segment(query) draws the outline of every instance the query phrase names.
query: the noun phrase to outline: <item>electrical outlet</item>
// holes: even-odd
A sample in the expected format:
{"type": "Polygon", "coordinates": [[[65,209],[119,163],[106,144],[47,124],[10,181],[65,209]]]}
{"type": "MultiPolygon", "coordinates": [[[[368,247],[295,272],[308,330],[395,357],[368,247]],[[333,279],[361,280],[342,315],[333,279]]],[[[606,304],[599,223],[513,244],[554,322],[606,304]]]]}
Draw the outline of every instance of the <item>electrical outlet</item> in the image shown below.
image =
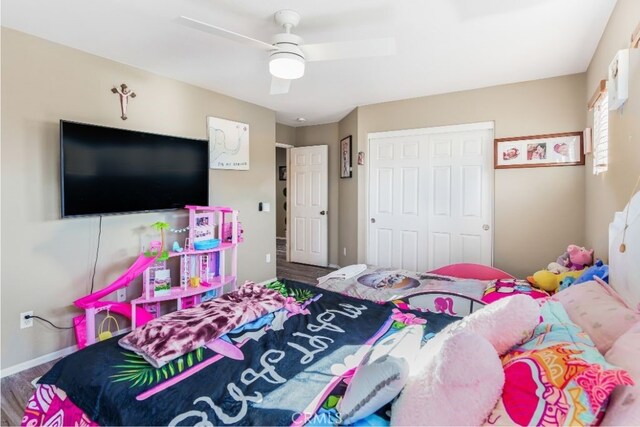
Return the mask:
{"type": "Polygon", "coordinates": [[[33,315],[33,311],[26,311],[28,312],[24,312],[20,313],[20,327],[21,329],[28,328],[33,326],[33,318],[28,318],[27,320],[26,316],[31,316],[33,315]]]}
{"type": "Polygon", "coordinates": [[[343,256],[346,256],[347,255],[347,251],[346,247],[343,247],[343,256]]]}
{"type": "Polygon", "coordinates": [[[267,253],[265,259],[266,263],[270,263],[271,261],[271,254],[269,253],[267,253]]]}
{"type": "Polygon", "coordinates": [[[122,302],[126,301],[127,296],[126,292],[126,288],[120,288],[122,289],[118,289],[116,293],[117,302],[122,302]]]}

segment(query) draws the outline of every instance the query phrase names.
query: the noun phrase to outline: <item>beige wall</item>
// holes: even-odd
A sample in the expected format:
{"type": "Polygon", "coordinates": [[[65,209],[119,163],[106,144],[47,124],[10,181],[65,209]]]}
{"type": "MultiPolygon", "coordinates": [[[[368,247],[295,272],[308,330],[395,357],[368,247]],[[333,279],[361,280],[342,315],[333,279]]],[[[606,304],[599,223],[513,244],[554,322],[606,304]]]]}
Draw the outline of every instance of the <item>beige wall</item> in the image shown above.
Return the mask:
{"type": "MultiPolygon", "coordinates": [[[[585,169],[586,197],[585,213],[586,217],[586,244],[595,249],[596,256],[608,259],[608,225],[615,211],[622,210],[627,203],[640,172],[640,49],[634,49],[630,70],[630,83],[629,98],[623,108],[609,113],[609,170],[597,176],[592,175],[592,155],[587,156],[587,165],[585,169]]],[[[630,35],[640,21],[640,0],[619,0],[612,14],[587,71],[586,90],[583,99],[583,106],[594,92],[599,81],[607,78],[607,69],[617,50],[629,47],[630,35]]],[[[584,109],[588,126],[592,126],[592,114],[584,109]]]]}
{"type": "Polygon", "coordinates": [[[294,145],[297,147],[317,145],[328,145],[328,158],[329,164],[328,173],[329,201],[328,214],[329,238],[328,242],[329,248],[329,263],[334,265],[338,264],[339,202],[339,186],[341,180],[339,176],[339,128],[338,123],[301,127],[295,128],[295,141],[294,145]]]}
{"type": "Polygon", "coordinates": [[[283,144],[294,145],[296,136],[296,128],[279,123],[276,123],[276,142],[283,144]]]}
{"type": "Polygon", "coordinates": [[[357,243],[358,221],[357,209],[355,208],[354,203],[357,193],[358,177],[365,166],[357,166],[358,116],[358,109],[355,109],[339,122],[339,141],[350,135],[352,136],[353,166],[353,170],[352,178],[339,180],[339,232],[338,242],[339,260],[338,265],[343,266],[357,263],[357,243]]]}
{"type": "Polygon", "coordinates": [[[286,201],[286,197],[284,191],[286,187],[287,181],[283,181],[279,180],[279,168],[286,165],[286,155],[287,153],[285,148],[276,148],[276,164],[275,168],[276,178],[276,205],[273,210],[276,214],[276,237],[286,237],[286,212],[284,205],[286,201]]]}
{"type": "MultiPolygon", "coordinates": [[[[210,171],[210,203],[229,205],[239,209],[246,239],[239,252],[239,279],[265,280],[275,276],[275,263],[265,264],[265,253],[275,254],[275,213],[258,213],[258,201],[274,203],[275,173],[275,113],[267,109],[7,29],[2,28],[2,58],[1,201],[2,263],[1,267],[2,351],[2,369],[74,344],[73,331],[55,331],[37,320],[31,329],[19,329],[19,312],[30,310],[60,325],[70,325],[72,317],[80,313],[72,305],[72,301],[88,293],[97,241],[98,217],[60,220],[58,120],[64,119],[194,138],[206,138],[206,117],[211,115],[249,123],[251,127],[251,171],[210,171]],[[126,82],[139,96],[129,103],[129,120],[121,121],[117,97],[110,90],[112,85],[126,82]]],[[[158,220],[168,221],[173,227],[186,225],[186,214],[178,212],[104,216],[100,252],[95,281],[97,290],[102,288],[125,270],[138,254],[141,242],[155,237],[147,226],[158,220]]],[[[129,288],[128,298],[136,297],[140,285],[129,288]]]]}
{"type": "MultiPolygon", "coordinates": [[[[574,131],[581,131],[585,126],[584,103],[585,75],[580,74],[554,78],[365,106],[357,108],[358,151],[367,151],[367,134],[375,132],[489,121],[495,121],[495,134],[496,138],[574,131]]],[[[584,166],[548,168],[497,170],[495,174],[495,188],[494,265],[522,278],[545,266],[563,252],[569,243],[584,244],[584,166]]],[[[347,204],[340,211],[358,212],[357,257],[359,262],[365,262],[365,232],[366,228],[365,181],[361,177],[365,169],[357,168],[357,188],[350,185],[340,197],[347,204]]]]}

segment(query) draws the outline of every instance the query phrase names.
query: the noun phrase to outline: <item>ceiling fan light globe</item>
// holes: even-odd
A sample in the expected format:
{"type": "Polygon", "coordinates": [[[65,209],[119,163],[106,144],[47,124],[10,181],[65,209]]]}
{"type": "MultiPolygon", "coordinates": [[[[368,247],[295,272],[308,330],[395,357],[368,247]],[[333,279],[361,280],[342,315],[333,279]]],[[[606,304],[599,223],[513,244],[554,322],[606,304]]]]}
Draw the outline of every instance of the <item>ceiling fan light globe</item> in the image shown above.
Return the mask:
{"type": "Polygon", "coordinates": [[[305,70],[305,63],[304,59],[294,54],[286,52],[280,52],[272,55],[269,62],[269,70],[272,76],[283,79],[293,80],[303,77],[305,70]]]}

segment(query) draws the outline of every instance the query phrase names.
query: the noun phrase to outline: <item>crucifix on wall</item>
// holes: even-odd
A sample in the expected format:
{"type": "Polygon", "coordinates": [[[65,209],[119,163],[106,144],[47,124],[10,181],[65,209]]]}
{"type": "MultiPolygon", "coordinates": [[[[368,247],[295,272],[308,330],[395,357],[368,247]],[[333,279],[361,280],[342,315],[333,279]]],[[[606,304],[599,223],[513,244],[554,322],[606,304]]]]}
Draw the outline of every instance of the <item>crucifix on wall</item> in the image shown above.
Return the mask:
{"type": "Polygon", "coordinates": [[[111,89],[112,93],[119,95],[120,104],[121,108],[121,114],[122,112],[121,119],[123,120],[127,120],[127,106],[129,98],[135,98],[136,94],[123,83],[120,86],[120,88],[115,87],[115,86],[111,89]]]}

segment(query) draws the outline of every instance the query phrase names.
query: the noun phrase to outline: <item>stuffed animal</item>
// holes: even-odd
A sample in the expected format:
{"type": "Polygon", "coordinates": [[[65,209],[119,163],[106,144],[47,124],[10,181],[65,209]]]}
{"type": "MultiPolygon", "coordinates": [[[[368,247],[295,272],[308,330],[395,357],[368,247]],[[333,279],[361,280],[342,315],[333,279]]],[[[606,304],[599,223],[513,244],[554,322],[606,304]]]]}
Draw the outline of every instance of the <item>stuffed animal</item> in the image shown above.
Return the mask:
{"type": "Polygon", "coordinates": [[[609,267],[603,263],[603,261],[598,259],[594,265],[586,269],[582,275],[573,283],[577,284],[592,280],[597,277],[608,283],[609,267]]]}
{"type": "Polygon", "coordinates": [[[581,276],[584,270],[576,271],[569,271],[559,274],[555,274],[547,270],[541,270],[535,273],[534,273],[530,281],[535,286],[539,288],[548,292],[555,292],[560,286],[560,282],[567,277],[571,277],[575,279],[574,280],[581,276]]]}
{"type": "Polygon", "coordinates": [[[569,245],[567,249],[569,263],[564,265],[571,270],[583,270],[584,268],[593,264],[593,249],[589,250],[585,249],[584,247],[580,247],[576,245],[569,245]]]}
{"type": "Polygon", "coordinates": [[[570,270],[566,267],[557,262],[552,262],[547,266],[547,270],[555,274],[559,274],[570,270]]]}
{"type": "Polygon", "coordinates": [[[574,277],[568,276],[567,276],[559,282],[559,286],[558,291],[559,292],[567,288],[573,284],[575,284],[576,280],[574,277]]]}

